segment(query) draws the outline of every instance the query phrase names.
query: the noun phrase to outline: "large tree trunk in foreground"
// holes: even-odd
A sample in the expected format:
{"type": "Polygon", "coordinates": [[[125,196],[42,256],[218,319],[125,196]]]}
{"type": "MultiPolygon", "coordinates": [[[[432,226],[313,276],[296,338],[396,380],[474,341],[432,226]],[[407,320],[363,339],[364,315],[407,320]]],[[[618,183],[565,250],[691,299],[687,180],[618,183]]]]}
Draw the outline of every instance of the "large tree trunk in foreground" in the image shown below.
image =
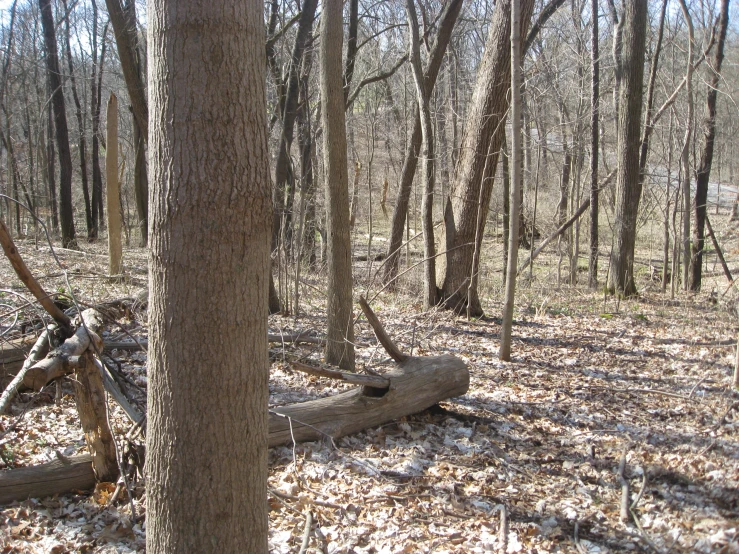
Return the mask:
{"type": "Polygon", "coordinates": [[[712,62],[709,66],[711,72],[708,84],[708,91],[705,114],[703,124],[703,145],[698,166],[696,170],[696,191],[692,207],[693,227],[693,239],[691,243],[691,253],[689,273],[689,289],[696,292],[701,288],[703,253],[705,238],[706,208],[709,180],[713,159],[716,130],[716,108],[721,68],[724,56],[724,50],[729,18],[729,0],[722,0],[718,26],[718,41],[712,62]]]}
{"type": "Polygon", "coordinates": [[[622,66],[617,153],[618,163],[616,193],[615,226],[614,232],[615,236],[610,269],[609,289],[615,293],[631,295],[636,293],[633,268],[637,218],[642,189],[639,174],[639,154],[645,48],[646,40],[647,0],[634,0],[625,4],[625,25],[623,39],[622,66]]]}
{"type": "Polygon", "coordinates": [[[60,170],[60,216],[62,235],[62,244],[65,248],[75,244],[75,235],[72,202],[72,163],[64,97],[63,93],[55,29],[51,0],[39,0],[39,6],[46,50],[46,60],[48,76],[51,90],[51,103],[53,107],[57,146],[59,154],[60,170]]]}
{"type": "MultiPolygon", "coordinates": [[[[472,267],[475,237],[482,237],[491,196],[493,179],[484,179],[485,167],[495,168],[505,129],[504,120],[507,114],[510,85],[510,41],[511,9],[510,0],[499,0],[495,8],[485,49],[470,103],[450,197],[445,212],[441,243],[446,251],[446,255],[440,256],[437,268],[437,279],[445,306],[460,313],[467,312],[468,295],[471,303],[469,312],[471,316],[483,315],[476,289],[467,293],[469,277],[479,269],[472,267]],[[480,201],[482,208],[478,219],[478,205],[480,201]]],[[[521,0],[522,37],[526,33],[533,9],[534,0],[521,0]]]]}
{"type": "Polygon", "coordinates": [[[267,313],[272,213],[265,94],[265,43],[262,5],[256,2],[152,0],[147,3],[150,92],[149,146],[150,150],[149,368],[146,472],[147,476],[147,552],[154,554],[177,552],[267,553],[267,406],[268,392],[267,313]],[[218,381],[219,387],[203,386],[218,381]]]}
{"type": "Polygon", "coordinates": [[[342,51],[343,33],[342,0],[325,0],[322,19],[320,54],[320,76],[324,154],[327,211],[328,259],[327,342],[325,357],[327,362],[349,370],[354,368],[352,293],[353,286],[352,277],[346,135],[342,70],[342,51]]]}

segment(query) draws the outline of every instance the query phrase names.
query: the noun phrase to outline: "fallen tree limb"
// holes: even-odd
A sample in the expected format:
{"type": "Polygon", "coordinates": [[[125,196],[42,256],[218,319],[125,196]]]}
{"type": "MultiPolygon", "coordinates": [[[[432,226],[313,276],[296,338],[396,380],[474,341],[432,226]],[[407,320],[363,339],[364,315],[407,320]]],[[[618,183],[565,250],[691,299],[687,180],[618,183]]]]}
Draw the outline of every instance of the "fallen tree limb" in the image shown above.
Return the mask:
{"type": "Polygon", "coordinates": [[[378,388],[383,388],[387,389],[390,385],[390,380],[382,376],[368,375],[345,372],[312,366],[298,362],[290,362],[292,368],[307,374],[344,381],[348,383],[363,386],[368,386],[378,388]]]}
{"type": "Polygon", "coordinates": [[[713,245],[721,264],[724,274],[729,282],[731,285],[734,280],[732,275],[725,260],[722,249],[721,249],[714,232],[707,214],[706,213],[705,220],[708,232],[712,240],[713,245]]]}
{"type": "Polygon", "coordinates": [[[0,242],[7,257],[19,278],[36,298],[42,306],[63,330],[67,331],[66,335],[71,334],[71,322],[68,316],[58,307],[35,279],[26,265],[11,238],[7,228],[4,223],[0,219],[0,242]]]}
{"type": "Polygon", "coordinates": [[[6,504],[16,500],[20,501],[30,498],[44,497],[59,494],[64,494],[77,490],[89,490],[94,488],[96,482],[91,462],[91,456],[86,454],[79,456],[67,457],[59,456],[59,459],[45,464],[9,470],[0,473],[0,504],[6,504]]]}
{"type": "Polygon", "coordinates": [[[103,325],[102,318],[95,310],[89,309],[81,313],[85,325],[80,325],[76,332],[58,348],[53,350],[47,357],[32,366],[26,374],[23,381],[24,385],[38,391],[50,381],[71,372],[73,368],[69,367],[68,360],[70,356],[81,356],[90,345],[90,336],[87,331],[89,330],[99,352],[103,349],[103,342],[98,335],[103,325]]]}
{"type": "Polygon", "coordinates": [[[48,352],[49,344],[49,334],[48,330],[44,330],[39,337],[31,349],[29,354],[15,377],[5,389],[0,398],[0,414],[6,413],[13,399],[16,395],[21,386],[26,375],[30,368],[42,358],[48,352]]]}
{"type": "MultiPolygon", "coordinates": [[[[590,206],[590,198],[587,198],[573,215],[554,232],[545,239],[518,268],[517,273],[521,274],[528,266],[541,252],[547,245],[563,233],[579,219],[582,215],[590,206]]],[[[615,170],[613,170],[605,178],[599,187],[599,189],[603,189],[608,184],[615,174],[615,170]]]]}

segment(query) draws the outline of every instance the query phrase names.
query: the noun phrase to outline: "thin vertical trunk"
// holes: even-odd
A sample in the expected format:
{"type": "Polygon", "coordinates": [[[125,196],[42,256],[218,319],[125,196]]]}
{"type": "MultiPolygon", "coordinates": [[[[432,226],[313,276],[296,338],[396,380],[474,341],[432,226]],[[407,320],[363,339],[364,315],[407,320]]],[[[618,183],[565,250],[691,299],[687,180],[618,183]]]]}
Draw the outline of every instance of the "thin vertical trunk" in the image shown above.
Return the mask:
{"type": "Polygon", "coordinates": [[[414,0],[406,0],[406,7],[409,25],[409,58],[411,62],[417,95],[417,103],[421,118],[422,140],[422,147],[421,151],[423,191],[422,202],[422,226],[424,238],[424,309],[428,310],[437,304],[437,289],[435,279],[435,246],[433,226],[433,199],[435,182],[434,143],[433,127],[430,109],[430,91],[425,88],[421,64],[418,23],[414,4],[414,0]]]}
{"type": "Polygon", "coordinates": [[[694,291],[700,290],[701,285],[703,252],[705,239],[704,232],[707,217],[706,210],[708,187],[714,152],[714,146],[716,131],[716,109],[718,89],[720,85],[720,75],[724,52],[729,16],[729,0],[722,0],[718,26],[718,39],[710,69],[711,73],[708,84],[708,91],[703,126],[702,148],[696,174],[696,192],[693,207],[693,239],[691,249],[689,288],[694,291]]]}
{"type": "Polygon", "coordinates": [[[694,111],[694,105],[692,81],[693,74],[694,26],[685,0],[679,0],[684,18],[688,28],[688,57],[686,63],[686,91],[688,108],[681,157],[681,171],[682,181],[681,185],[683,202],[682,235],[682,256],[683,266],[682,281],[684,290],[688,290],[688,283],[690,268],[690,218],[691,196],[690,173],[690,150],[694,111]]]}
{"type": "MultiPolygon", "coordinates": [[[[64,21],[64,42],[66,53],[71,88],[76,109],[75,114],[77,119],[79,139],[78,137],[80,164],[81,180],[85,209],[87,234],[89,236],[93,226],[87,168],[86,147],[86,132],[82,107],[77,88],[71,46],[69,16],[64,21]]],[[[68,9],[66,0],[64,0],[65,9],[68,9]]]]}
{"type": "Polygon", "coordinates": [[[118,103],[116,95],[111,93],[107,106],[106,151],[106,167],[108,238],[109,270],[109,275],[118,275],[122,272],[121,259],[122,255],[121,232],[121,222],[120,187],[118,175],[118,103]]]}
{"type": "Polygon", "coordinates": [[[520,196],[522,173],[521,84],[521,0],[511,0],[511,32],[510,39],[511,61],[511,119],[512,125],[510,202],[511,208],[509,227],[509,246],[506,272],[507,276],[506,280],[505,295],[502,317],[499,358],[504,361],[510,361],[511,353],[512,330],[518,262],[520,196]]]}
{"type": "Polygon", "coordinates": [[[57,198],[56,179],[56,166],[54,140],[54,127],[53,108],[50,102],[47,106],[47,135],[46,139],[47,169],[47,175],[48,195],[51,209],[52,219],[52,226],[55,232],[59,232],[59,215],[57,198]]]}
{"type": "Polygon", "coordinates": [[[590,164],[590,247],[588,274],[588,284],[591,289],[597,288],[598,284],[599,214],[599,191],[598,186],[599,152],[600,66],[599,61],[599,27],[598,23],[599,7],[598,0],[591,0],[592,27],[591,32],[591,123],[590,149],[591,151],[590,164]]]}
{"type": "Polygon", "coordinates": [[[327,226],[328,288],[330,292],[327,302],[327,341],[325,356],[327,362],[349,370],[354,368],[354,334],[353,330],[351,245],[349,223],[349,197],[348,184],[346,134],[342,70],[343,21],[341,0],[324,0],[321,32],[320,57],[321,114],[323,131],[323,142],[327,212],[327,226]]]}
{"type": "Polygon", "coordinates": [[[46,51],[46,62],[50,86],[52,94],[51,99],[54,115],[55,127],[60,166],[60,217],[62,236],[62,246],[67,247],[75,245],[75,232],[73,215],[71,182],[72,178],[72,164],[65,104],[57,47],[56,35],[51,0],[39,0],[39,4],[46,51]]]}

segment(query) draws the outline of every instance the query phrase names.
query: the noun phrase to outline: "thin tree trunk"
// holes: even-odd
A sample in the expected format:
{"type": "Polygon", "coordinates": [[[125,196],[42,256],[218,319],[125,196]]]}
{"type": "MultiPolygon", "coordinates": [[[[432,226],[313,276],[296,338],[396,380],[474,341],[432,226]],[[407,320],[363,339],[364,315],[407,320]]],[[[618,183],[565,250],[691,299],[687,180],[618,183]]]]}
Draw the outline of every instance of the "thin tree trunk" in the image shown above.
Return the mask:
{"type": "Polygon", "coordinates": [[[505,295],[502,317],[499,358],[504,361],[510,361],[511,351],[513,316],[518,260],[520,195],[522,175],[521,87],[521,0],[511,0],[511,32],[510,39],[511,61],[511,111],[512,133],[511,156],[511,182],[510,199],[511,211],[509,225],[509,241],[505,295]]]}
{"type": "MultiPolygon", "coordinates": [[[[77,88],[71,47],[69,17],[66,17],[64,24],[65,33],[64,42],[69,72],[70,83],[76,110],[75,113],[77,120],[79,137],[78,142],[79,146],[80,166],[81,180],[85,209],[86,226],[88,237],[92,228],[92,216],[88,178],[86,151],[86,131],[84,121],[84,116],[77,88]]],[[[64,0],[65,9],[68,9],[66,0],[64,0]]]]}
{"type": "Polygon", "coordinates": [[[326,198],[327,205],[328,265],[328,288],[330,292],[327,302],[327,342],[325,356],[327,362],[348,370],[354,369],[354,339],[352,305],[352,287],[351,245],[349,223],[349,202],[345,115],[342,76],[342,51],[343,33],[342,0],[325,0],[323,7],[320,52],[320,76],[326,198]]]}
{"type": "Polygon", "coordinates": [[[122,272],[121,259],[122,255],[121,232],[121,221],[120,188],[118,176],[118,103],[116,95],[111,93],[107,107],[106,166],[108,237],[109,271],[109,275],[118,275],[122,272]]]}
{"type": "Polygon", "coordinates": [[[591,0],[592,27],[591,32],[591,125],[590,148],[591,152],[590,165],[590,249],[588,273],[588,284],[591,289],[596,289],[598,285],[599,209],[598,171],[599,167],[599,105],[600,97],[599,30],[598,20],[599,12],[599,5],[598,0],[591,0]]]}
{"type": "MultiPolygon", "coordinates": [[[[414,114],[411,134],[407,145],[401,172],[398,194],[393,212],[390,235],[383,279],[385,283],[393,283],[397,277],[401,246],[407,218],[411,191],[422,140],[421,118],[416,108],[414,114]]],[[[440,68],[456,22],[462,6],[462,0],[450,0],[441,16],[438,33],[429,55],[429,63],[424,76],[424,86],[429,95],[433,91],[438,74],[440,68]]]]}
{"type": "Polygon", "coordinates": [[[729,0],[722,0],[718,26],[718,40],[713,59],[710,65],[711,72],[708,84],[708,91],[703,126],[702,148],[696,174],[696,192],[693,204],[693,239],[691,247],[689,289],[695,291],[700,290],[701,285],[703,252],[705,239],[704,230],[707,218],[706,206],[709,181],[713,158],[716,129],[716,108],[721,68],[724,56],[724,52],[729,16],[729,0]]]}
{"type": "Polygon", "coordinates": [[[424,309],[428,310],[437,304],[437,289],[435,279],[435,246],[433,226],[433,199],[435,182],[434,145],[434,138],[433,127],[430,109],[430,91],[425,88],[421,64],[418,23],[413,0],[406,0],[406,7],[409,25],[409,58],[411,62],[416,89],[418,109],[421,115],[422,141],[422,147],[421,151],[423,191],[422,204],[422,226],[424,238],[424,309]]]}
{"type": "Polygon", "coordinates": [[[694,111],[694,105],[692,81],[693,73],[694,29],[692,19],[685,0],[679,0],[684,18],[688,28],[688,58],[686,64],[686,91],[688,107],[683,145],[681,153],[681,166],[683,207],[682,230],[683,290],[688,290],[689,285],[690,261],[691,254],[690,241],[690,218],[691,196],[690,173],[690,150],[694,111]]]}
{"type": "Polygon", "coordinates": [[[56,137],[60,163],[60,217],[62,236],[62,247],[75,246],[75,232],[73,215],[71,182],[72,178],[72,164],[65,105],[57,47],[57,43],[52,9],[51,0],[39,0],[39,6],[45,41],[47,70],[52,94],[51,98],[54,114],[56,137]]]}

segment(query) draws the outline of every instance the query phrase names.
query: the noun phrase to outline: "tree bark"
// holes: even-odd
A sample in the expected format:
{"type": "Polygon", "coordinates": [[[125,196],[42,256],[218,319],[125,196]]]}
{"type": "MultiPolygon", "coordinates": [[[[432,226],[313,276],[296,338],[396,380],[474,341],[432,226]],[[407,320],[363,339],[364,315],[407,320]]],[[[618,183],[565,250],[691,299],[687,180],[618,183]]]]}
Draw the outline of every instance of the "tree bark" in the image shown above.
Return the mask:
{"type": "Polygon", "coordinates": [[[633,269],[637,218],[642,189],[639,177],[639,153],[644,65],[646,38],[647,0],[635,0],[624,3],[624,21],[623,50],[621,60],[622,66],[617,152],[618,167],[617,172],[614,243],[611,259],[609,290],[628,296],[636,293],[633,269]]]}
{"type": "Polygon", "coordinates": [[[696,191],[692,207],[693,227],[693,239],[691,245],[691,251],[689,285],[690,290],[697,291],[701,288],[703,253],[705,238],[704,234],[707,217],[706,207],[709,179],[713,160],[716,131],[716,109],[718,90],[720,85],[721,69],[724,56],[724,49],[729,19],[729,0],[722,0],[718,26],[718,39],[710,69],[706,107],[703,123],[703,135],[700,159],[696,172],[696,191]]]}
{"type": "MultiPolygon", "coordinates": [[[[508,108],[508,95],[510,88],[510,29],[511,21],[510,0],[499,0],[494,11],[484,55],[480,65],[469,108],[450,198],[447,202],[441,242],[447,254],[440,257],[437,267],[437,280],[445,306],[460,313],[467,312],[467,286],[470,275],[479,269],[472,266],[475,239],[478,223],[484,231],[492,189],[493,179],[483,179],[487,155],[492,157],[489,167],[495,168],[505,127],[504,121],[508,108]],[[482,202],[482,217],[477,221],[478,201],[482,202]]],[[[521,0],[522,35],[527,31],[533,8],[534,0],[521,0]]],[[[472,316],[482,315],[482,309],[475,289],[470,312],[472,316]]]]}
{"type": "Polygon", "coordinates": [[[75,246],[75,232],[73,215],[71,182],[72,178],[72,164],[65,105],[58,54],[55,27],[52,9],[51,0],[39,0],[39,6],[44,34],[47,70],[51,91],[51,102],[53,107],[57,146],[59,155],[60,169],[60,217],[62,236],[62,247],[75,246]]]}
{"type": "Polygon", "coordinates": [[[347,370],[354,369],[352,294],[353,283],[352,278],[347,153],[342,70],[342,51],[343,33],[342,0],[325,0],[322,18],[320,53],[320,77],[326,198],[327,205],[328,267],[327,332],[327,343],[325,353],[326,362],[347,370]]]}
{"type": "Polygon", "coordinates": [[[147,552],[154,554],[176,552],[267,553],[267,407],[268,393],[267,322],[272,212],[265,95],[265,41],[262,5],[256,2],[153,0],[147,6],[151,115],[149,133],[151,170],[148,430],[147,435],[147,552]],[[203,387],[217,379],[219,387],[203,387]]]}

